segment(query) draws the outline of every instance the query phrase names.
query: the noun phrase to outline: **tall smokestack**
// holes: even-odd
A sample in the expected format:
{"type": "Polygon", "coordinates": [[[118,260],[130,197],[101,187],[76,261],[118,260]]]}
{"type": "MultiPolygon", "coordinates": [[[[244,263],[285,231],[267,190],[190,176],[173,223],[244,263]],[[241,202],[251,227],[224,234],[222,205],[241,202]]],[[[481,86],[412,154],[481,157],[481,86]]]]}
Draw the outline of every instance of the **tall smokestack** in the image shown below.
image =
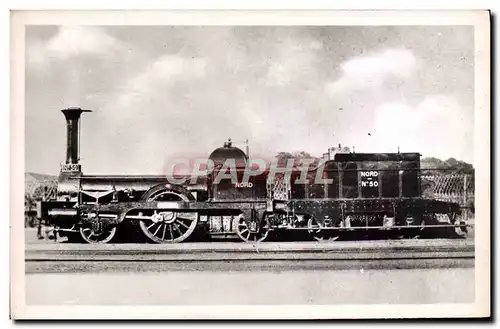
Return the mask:
{"type": "Polygon", "coordinates": [[[79,160],[79,120],[82,112],[92,112],[89,110],[83,110],[79,108],[72,107],[72,108],[63,109],[62,111],[65,116],[67,124],[67,145],[66,160],[66,164],[78,164],[79,160]]]}

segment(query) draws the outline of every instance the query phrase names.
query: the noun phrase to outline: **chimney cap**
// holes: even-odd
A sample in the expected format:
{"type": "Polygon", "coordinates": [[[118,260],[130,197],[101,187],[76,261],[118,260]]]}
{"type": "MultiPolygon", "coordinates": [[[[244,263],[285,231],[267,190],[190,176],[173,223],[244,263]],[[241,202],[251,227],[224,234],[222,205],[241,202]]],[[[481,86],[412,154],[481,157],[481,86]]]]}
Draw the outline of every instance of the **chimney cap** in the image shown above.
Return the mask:
{"type": "Polygon", "coordinates": [[[61,110],[63,111],[70,112],[74,111],[87,112],[92,112],[92,110],[88,110],[77,107],[68,107],[68,108],[61,110]]]}

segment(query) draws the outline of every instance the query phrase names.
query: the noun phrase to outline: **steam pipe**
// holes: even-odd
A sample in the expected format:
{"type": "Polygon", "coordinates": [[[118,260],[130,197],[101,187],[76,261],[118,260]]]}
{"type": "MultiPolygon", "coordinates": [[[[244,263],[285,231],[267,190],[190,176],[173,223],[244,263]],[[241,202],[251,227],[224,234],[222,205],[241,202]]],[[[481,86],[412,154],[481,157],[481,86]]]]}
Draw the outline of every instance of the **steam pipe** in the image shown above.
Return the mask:
{"type": "Polygon", "coordinates": [[[52,209],[48,211],[48,215],[51,216],[76,216],[77,214],[77,210],[75,209],[71,209],[64,208],[60,209],[52,209]]]}

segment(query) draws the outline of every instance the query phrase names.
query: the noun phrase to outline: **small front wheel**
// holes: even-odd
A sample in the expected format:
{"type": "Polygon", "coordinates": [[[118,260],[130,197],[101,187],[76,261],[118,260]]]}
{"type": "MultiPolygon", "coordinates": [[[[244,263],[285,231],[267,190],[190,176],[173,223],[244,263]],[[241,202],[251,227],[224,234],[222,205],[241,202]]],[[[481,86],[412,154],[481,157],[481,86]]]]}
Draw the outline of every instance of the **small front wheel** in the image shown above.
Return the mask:
{"type": "Polygon", "coordinates": [[[117,227],[113,225],[114,226],[109,226],[105,227],[98,230],[90,227],[80,227],[79,231],[81,237],[85,242],[93,244],[104,244],[110,242],[116,234],[117,227]]]}

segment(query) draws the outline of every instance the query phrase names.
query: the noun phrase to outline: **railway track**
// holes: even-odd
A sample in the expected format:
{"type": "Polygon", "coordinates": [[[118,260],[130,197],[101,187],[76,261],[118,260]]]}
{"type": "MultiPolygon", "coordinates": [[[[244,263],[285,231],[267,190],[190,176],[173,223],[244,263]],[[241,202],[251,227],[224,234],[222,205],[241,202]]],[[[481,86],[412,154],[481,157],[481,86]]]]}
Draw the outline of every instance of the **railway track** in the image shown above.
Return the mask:
{"type": "Polygon", "coordinates": [[[252,270],[267,271],[306,270],[388,269],[467,268],[474,267],[474,243],[469,240],[433,240],[366,241],[322,243],[312,242],[289,242],[251,244],[241,243],[190,243],[157,245],[149,244],[84,245],[76,244],[39,244],[27,245],[25,255],[26,273],[109,272],[153,272],[176,271],[248,271],[252,270]]]}

